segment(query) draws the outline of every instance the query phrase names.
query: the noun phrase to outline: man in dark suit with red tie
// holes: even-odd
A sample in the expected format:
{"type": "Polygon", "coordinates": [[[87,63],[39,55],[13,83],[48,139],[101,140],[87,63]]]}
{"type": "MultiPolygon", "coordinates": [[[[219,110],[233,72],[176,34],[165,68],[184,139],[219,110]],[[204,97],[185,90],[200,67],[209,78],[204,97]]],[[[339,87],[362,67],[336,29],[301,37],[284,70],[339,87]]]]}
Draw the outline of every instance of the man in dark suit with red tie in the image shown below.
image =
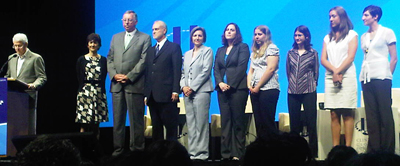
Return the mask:
{"type": "Polygon", "coordinates": [[[168,41],[166,37],[167,27],[163,21],[155,21],[152,28],[153,33],[152,34],[157,43],[154,47],[149,48],[146,60],[145,87],[145,101],[149,107],[152,121],[152,136],[154,141],[164,139],[164,132],[163,125],[166,129],[166,140],[177,140],[178,130],[177,132],[179,111],[177,107],[177,102],[179,101],[181,69],[182,65],[182,53],[180,45],[168,41]]]}

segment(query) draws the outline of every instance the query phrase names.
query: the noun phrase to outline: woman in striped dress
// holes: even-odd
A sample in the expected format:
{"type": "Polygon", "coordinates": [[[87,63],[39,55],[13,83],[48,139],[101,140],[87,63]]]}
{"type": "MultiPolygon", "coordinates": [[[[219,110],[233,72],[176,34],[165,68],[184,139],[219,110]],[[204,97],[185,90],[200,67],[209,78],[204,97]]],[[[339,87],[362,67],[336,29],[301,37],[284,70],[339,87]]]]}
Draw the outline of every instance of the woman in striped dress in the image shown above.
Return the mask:
{"type": "Polygon", "coordinates": [[[317,100],[316,89],[318,81],[319,71],[319,67],[318,52],[312,48],[310,31],[305,25],[299,25],[294,32],[294,42],[292,46],[293,48],[288,52],[286,62],[286,69],[288,81],[288,105],[290,120],[290,125],[291,131],[300,134],[303,130],[303,125],[300,118],[301,108],[303,104],[305,120],[305,125],[307,128],[307,133],[302,133],[309,136],[309,145],[314,157],[317,155],[317,138],[316,127],[317,111],[316,102],[317,100]]]}

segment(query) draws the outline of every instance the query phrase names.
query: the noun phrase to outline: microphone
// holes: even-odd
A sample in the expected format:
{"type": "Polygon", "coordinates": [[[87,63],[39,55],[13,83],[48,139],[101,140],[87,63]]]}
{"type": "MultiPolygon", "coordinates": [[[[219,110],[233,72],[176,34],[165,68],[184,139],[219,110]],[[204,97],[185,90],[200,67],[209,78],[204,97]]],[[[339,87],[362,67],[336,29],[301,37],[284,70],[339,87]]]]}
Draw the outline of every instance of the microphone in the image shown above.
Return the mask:
{"type": "Polygon", "coordinates": [[[0,73],[2,73],[4,68],[6,65],[6,63],[7,65],[9,61],[14,58],[17,57],[17,54],[15,54],[11,56],[12,57],[8,59],[2,66],[0,70],[0,73]]]}

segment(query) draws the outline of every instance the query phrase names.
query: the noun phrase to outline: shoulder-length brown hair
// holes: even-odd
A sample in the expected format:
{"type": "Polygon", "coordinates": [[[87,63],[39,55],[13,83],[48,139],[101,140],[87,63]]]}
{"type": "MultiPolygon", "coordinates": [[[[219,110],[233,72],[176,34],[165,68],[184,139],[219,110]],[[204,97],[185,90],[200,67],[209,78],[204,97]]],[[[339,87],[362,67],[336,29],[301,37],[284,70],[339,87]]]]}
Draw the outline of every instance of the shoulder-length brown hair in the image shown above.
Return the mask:
{"type": "Polygon", "coordinates": [[[346,37],[349,31],[353,29],[353,25],[346,12],[343,7],[339,6],[338,6],[331,8],[329,12],[333,11],[332,10],[336,11],[340,19],[340,23],[339,26],[334,28],[331,25],[331,30],[329,34],[329,38],[331,42],[333,39],[337,42],[338,42],[346,37]],[[339,34],[338,38],[335,38],[336,34],[334,33],[339,32],[339,34]]]}
{"type": "Polygon", "coordinates": [[[233,40],[233,45],[235,45],[241,43],[243,41],[241,33],[239,28],[237,24],[235,23],[231,23],[227,24],[223,32],[222,37],[222,43],[224,46],[228,46],[228,42],[226,38],[225,37],[225,32],[228,26],[230,25],[234,25],[236,30],[236,34],[234,39],[233,40]]]}

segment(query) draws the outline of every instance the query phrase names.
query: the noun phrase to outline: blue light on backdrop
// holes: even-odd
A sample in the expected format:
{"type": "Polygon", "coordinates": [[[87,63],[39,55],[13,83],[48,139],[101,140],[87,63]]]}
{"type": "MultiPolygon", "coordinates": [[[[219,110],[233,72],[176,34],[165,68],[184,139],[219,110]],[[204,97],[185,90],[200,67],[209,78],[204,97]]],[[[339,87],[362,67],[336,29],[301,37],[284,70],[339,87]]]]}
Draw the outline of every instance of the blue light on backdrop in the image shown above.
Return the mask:
{"type": "MultiPolygon", "coordinates": [[[[162,1],[140,0],[95,0],[95,30],[102,38],[103,46],[99,52],[102,56],[107,56],[110,43],[113,34],[124,31],[121,20],[123,13],[127,10],[134,10],[138,15],[138,21],[137,28],[141,31],[150,35],[153,22],[157,20],[162,20],[167,23],[168,29],[168,39],[173,42],[173,36],[180,36],[180,40],[182,51],[186,53],[190,48],[189,34],[191,25],[198,25],[204,27],[207,33],[207,42],[205,45],[210,46],[215,52],[221,45],[221,36],[226,25],[231,22],[236,22],[239,26],[243,36],[244,42],[251,46],[253,30],[257,25],[267,25],[271,30],[273,42],[280,48],[279,79],[281,90],[278,103],[277,112],[288,112],[287,105],[287,81],[285,67],[286,54],[291,48],[293,41],[293,32],[295,28],[300,25],[304,25],[308,26],[311,32],[313,46],[319,53],[322,49],[323,37],[329,32],[329,22],[328,13],[331,8],[335,6],[343,6],[354,25],[356,31],[360,36],[367,31],[368,27],[364,26],[361,18],[363,9],[367,6],[372,4],[380,6],[383,10],[383,15],[380,23],[384,26],[388,27],[394,30],[398,39],[400,32],[400,24],[395,21],[400,15],[400,10],[396,9],[400,5],[400,1],[392,0],[383,0],[379,1],[373,0],[356,1],[340,0],[332,1],[310,0],[299,1],[293,0],[198,0],[194,1],[190,0],[184,1],[176,0],[162,1]],[[178,27],[181,29],[179,35],[173,33],[173,27],[178,27]]],[[[324,93],[324,79],[325,69],[321,65],[317,93],[324,93]]],[[[110,127],[113,123],[112,105],[110,92],[107,93],[110,115],[110,121],[101,124],[101,127],[110,127]]],[[[213,93],[211,103],[210,114],[219,113],[219,111],[216,93],[213,93]]],[[[363,57],[361,49],[359,48],[356,55],[355,63],[358,75],[359,73],[363,57]]],[[[394,73],[393,87],[400,87],[399,77],[400,73],[398,71],[394,73]]],[[[359,83],[358,90],[360,95],[361,87],[359,83]]],[[[109,90],[109,79],[106,85],[109,90]]],[[[153,46],[156,41],[152,40],[153,46]]]]}

